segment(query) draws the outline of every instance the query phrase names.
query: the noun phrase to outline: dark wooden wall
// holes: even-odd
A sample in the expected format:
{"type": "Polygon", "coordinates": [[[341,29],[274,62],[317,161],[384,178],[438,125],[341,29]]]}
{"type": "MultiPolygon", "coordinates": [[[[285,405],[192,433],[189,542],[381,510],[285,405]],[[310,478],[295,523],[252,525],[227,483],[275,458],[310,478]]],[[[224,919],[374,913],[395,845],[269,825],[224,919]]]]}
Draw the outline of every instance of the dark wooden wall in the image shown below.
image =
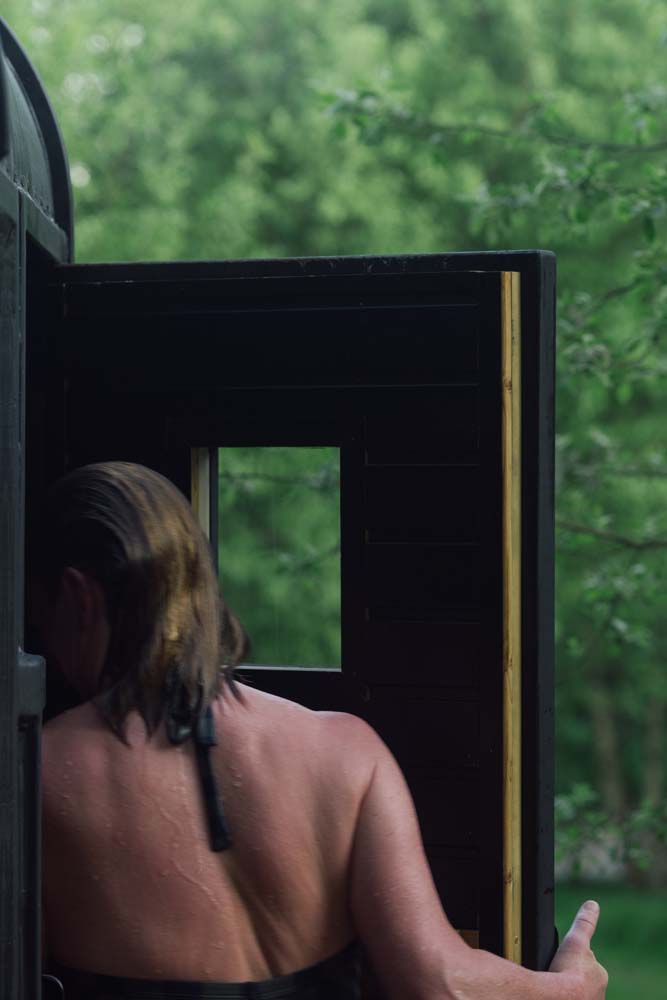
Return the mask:
{"type": "Polygon", "coordinates": [[[524,962],[544,968],[553,945],[552,744],[552,628],[553,262],[547,254],[492,254],[376,260],[245,262],[210,265],[139,265],[60,268],[48,278],[48,290],[34,307],[29,403],[29,505],[41,494],[46,483],[68,467],[95,460],[122,458],[143,462],[166,473],[187,493],[192,446],[332,444],[341,448],[343,673],[295,670],[253,671],[253,682],[314,707],[352,710],[372,723],[396,755],[414,794],[432,872],[449,916],[459,928],[479,932],[481,946],[502,953],[502,536],[499,270],[522,271],[523,423],[523,704],[524,962]]]}

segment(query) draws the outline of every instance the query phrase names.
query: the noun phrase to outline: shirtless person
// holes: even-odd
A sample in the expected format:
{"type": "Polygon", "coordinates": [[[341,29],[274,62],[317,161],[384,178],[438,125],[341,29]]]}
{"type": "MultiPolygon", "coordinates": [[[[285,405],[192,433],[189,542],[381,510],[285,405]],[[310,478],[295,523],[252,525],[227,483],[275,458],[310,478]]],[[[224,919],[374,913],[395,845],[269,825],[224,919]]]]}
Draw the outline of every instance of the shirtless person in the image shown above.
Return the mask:
{"type": "Polygon", "coordinates": [[[364,947],[388,997],[398,1000],[604,1000],[607,976],[589,948],[598,915],[597,904],[584,904],[547,973],[536,973],[466,945],[446,918],[431,878],[411,798],[396,762],[374,731],[354,715],[315,712],[240,684],[218,666],[239,643],[219,594],[208,547],[186,500],[167,480],[142,466],[108,463],[77,470],[58,484],[48,501],[48,523],[40,544],[41,624],[50,664],[55,662],[84,702],[50,722],[44,730],[44,928],[48,953],[73,998],[281,997],[285,1000],[351,1000],[358,997],[357,942],[364,947]]]}

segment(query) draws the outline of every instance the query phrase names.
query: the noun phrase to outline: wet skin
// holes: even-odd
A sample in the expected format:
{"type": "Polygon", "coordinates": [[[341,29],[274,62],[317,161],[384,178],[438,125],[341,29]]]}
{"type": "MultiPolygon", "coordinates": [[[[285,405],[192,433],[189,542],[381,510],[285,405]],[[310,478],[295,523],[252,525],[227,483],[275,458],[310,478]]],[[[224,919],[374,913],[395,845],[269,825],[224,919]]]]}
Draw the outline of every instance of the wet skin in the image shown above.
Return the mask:
{"type": "Polygon", "coordinates": [[[235,843],[228,852],[211,853],[192,743],[172,747],[161,728],[150,741],[136,711],[128,719],[129,747],[119,742],[88,699],[105,658],[109,633],[103,596],[95,581],[69,566],[64,573],[55,605],[37,616],[48,650],[84,703],[47,723],[43,741],[44,923],[48,952],[61,963],[88,971],[139,978],[232,981],[262,980],[311,965],[337,952],[355,936],[362,941],[388,997],[399,1000],[604,1000],[606,976],[589,948],[598,915],[582,909],[548,973],[535,973],[465,945],[444,914],[425,857],[414,806],[399,767],[376,733],[357,717],[335,713],[319,713],[241,685],[242,699],[221,695],[213,705],[218,741],[210,756],[235,843]]]}
{"type": "Polygon", "coordinates": [[[211,852],[191,740],[177,748],[168,743],[163,728],[148,742],[142,720],[133,712],[128,729],[131,748],[125,747],[106,727],[90,702],[68,712],[46,725],[43,750],[45,927],[50,954],[65,964],[94,971],[142,977],[239,981],[267,978],[312,964],[342,948],[355,935],[349,911],[347,876],[359,803],[368,782],[370,765],[340,745],[351,722],[331,713],[315,713],[242,685],[242,702],[227,693],[213,704],[219,744],[212,752],[213,766],[234,840],[233,849],[222,853],[211,852]]]}

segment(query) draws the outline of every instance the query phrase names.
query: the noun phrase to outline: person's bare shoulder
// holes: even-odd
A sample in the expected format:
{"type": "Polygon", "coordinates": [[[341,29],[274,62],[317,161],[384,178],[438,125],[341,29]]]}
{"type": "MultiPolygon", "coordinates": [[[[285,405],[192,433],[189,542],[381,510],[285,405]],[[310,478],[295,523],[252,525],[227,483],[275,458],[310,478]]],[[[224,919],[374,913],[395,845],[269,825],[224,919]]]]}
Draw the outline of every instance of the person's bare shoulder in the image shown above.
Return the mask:
{"type": "Polygon", "coordinates": [[[319,712],[315,714],[317,722],[317,746],[326,748],[322,758],[322,766],[332,787],[343,787],[353,794],[358,805],[364,798],[372,782],[377,767],[391,755],[387,747],[374,729],[360,717],[347,712],[319,712]]]}
{"type": "Polygon", "coordinates": [[[350,713],[333,711],[312,710],[301,704],[277,695],[265,692],[253,687],[240,684],[241,700],[247,708],[267,716],[298,719],[318,730],[318,734],[340,742],[351,741],[357,747],[361,742],[369,748],[383,746],[382,742],[372,728],[359,717],[350,713]]]}
{"type": "Polygon", "coordinates": [[[239,698],[226,695],[222,698],[218,698],[213,711],[220,714],[221,726],[226,726],[226,719],[242,726],[245,733],[270,738],[279,735],[282,742],[306,738],[309,731],[315,724],[317,714],[304,706],[280,696],[272,694],[244,684],[238,684],[239,698]]]}
{"type": "Polygon", "coordinates": [[[322,730],[341,752],[356,758],[362,757],[367,760],[371,767],[387,752],[387,748],[375,730],[361,718],[351,713],[343,712],[320,711],[315,714],[322,730]]]}
{"type": "Polygon", "coordinates": [[[377,733],[361,718],[350,713],[329,711],[315,711],[293,701],[243,685],[242,694],[245,706],[249,711],[248,720],[254,715],[263,733],[270,741],[275,738],[282,748],[297,749],[308,754],[312,760],[319,759],[324,766],[344,771],[353,766],[355,775],[364,777],[366,782],[370,781],[375,763],[389,752],[377,733]]]}

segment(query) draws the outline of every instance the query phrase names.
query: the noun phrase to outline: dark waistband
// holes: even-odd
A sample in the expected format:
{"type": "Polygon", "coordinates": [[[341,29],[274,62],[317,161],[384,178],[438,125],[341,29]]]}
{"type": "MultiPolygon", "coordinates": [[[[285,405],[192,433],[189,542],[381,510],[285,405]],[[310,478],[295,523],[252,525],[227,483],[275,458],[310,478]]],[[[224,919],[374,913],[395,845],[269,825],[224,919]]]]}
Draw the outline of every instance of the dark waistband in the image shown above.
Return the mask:
{"type": "Polygon", "coordinates": [[[359,1000],[359,950],[357,942],[353,941],[339,953],[316,964],[289,974],[262,981],[229,983],[137,979],[90,973],[53,963],[49,970],[61,980],[65,988],[65,1000],[288,1000],[321,1000],[359,1000]]]}

